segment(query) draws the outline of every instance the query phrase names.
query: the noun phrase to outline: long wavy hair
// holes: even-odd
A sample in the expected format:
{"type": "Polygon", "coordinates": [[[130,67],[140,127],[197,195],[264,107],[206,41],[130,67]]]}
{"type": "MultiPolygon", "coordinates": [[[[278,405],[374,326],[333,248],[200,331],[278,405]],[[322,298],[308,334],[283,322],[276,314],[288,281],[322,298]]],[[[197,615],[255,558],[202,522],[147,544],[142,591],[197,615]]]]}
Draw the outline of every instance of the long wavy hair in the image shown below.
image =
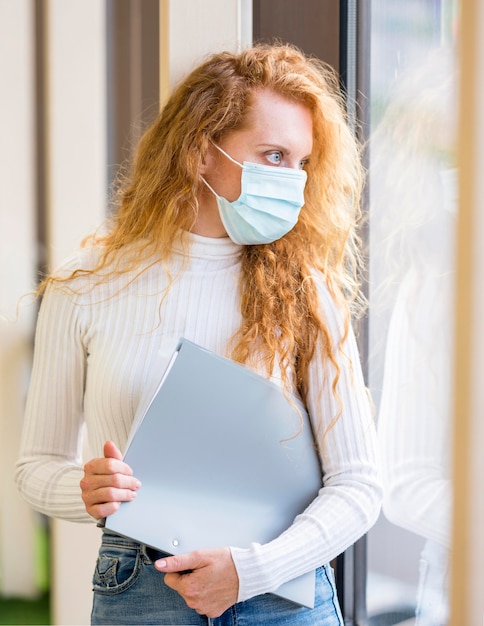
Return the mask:
{"type": "Polygon", "coordinates": [[[226,134],[242,127],[253,95],[257,90],[268,89],[287,98],[304,103],[312,113],[314,138],[303,207],[297,225],[287,234],[271,244],[245,246],[242,255],[241,301],[242,325],[232,339],[230,357],[246,365],[257,359],[271,372],[276,361],[280,363],[285,386],[294,381],[303,398],[307,394],[308,367],[320,339],[324,354],[336,366],[335,391],[339,372],[335,357],[338,346],[333,346],[319,301],[314,274],[322,275],[341,310],[348,330],[350,313],[357,311],[362,301],[358,285],[359,243],[356,227],[359,216],[359,202],[363,178],[359,148],[346,122],[344,105],[335,73],[321,61],[308,57],[293,46],[262,44],[238,53],[224,52],[212,55],[179,84],[137,146],[131,172],[119,189],[116,210],[109,220],[107,233],[90,238],[104,249],[97,266],[90,270],[79,270],[70,276],[92,274],[104,282],[117,273],[141,268],[140,259],[148,260],[142,267],[169,259],[174,239],[194,228],[198,210],[197,197],[201,188],[200,170],[210,144],[219,143],[226,134]]]}

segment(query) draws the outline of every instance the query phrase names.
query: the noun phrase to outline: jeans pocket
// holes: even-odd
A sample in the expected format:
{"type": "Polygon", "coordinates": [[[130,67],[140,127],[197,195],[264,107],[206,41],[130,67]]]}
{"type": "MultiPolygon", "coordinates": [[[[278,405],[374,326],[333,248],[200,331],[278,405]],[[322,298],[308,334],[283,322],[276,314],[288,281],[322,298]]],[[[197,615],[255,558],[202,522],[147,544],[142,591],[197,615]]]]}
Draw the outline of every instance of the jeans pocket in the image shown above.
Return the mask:
{"type": "Polygon", "coordinates": [[[133,586],[140,576],[142,564],[140,549],[109,545],[111,546],[102,546],[97,560],[93,578],[93,591],[104,594],[119,594],[133,586]]]}

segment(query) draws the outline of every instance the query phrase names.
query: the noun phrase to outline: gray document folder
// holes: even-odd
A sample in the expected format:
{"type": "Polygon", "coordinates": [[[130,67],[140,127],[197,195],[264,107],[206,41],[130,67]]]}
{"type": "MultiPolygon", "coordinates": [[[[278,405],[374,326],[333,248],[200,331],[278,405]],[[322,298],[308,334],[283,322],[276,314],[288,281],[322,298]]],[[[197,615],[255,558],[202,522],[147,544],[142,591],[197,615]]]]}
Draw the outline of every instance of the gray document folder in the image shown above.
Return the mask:
{"type": "MultiPolygon", "coordinates": [[[[321,469],[307,413],[297,400],[288,401],[278,386],[229,359],[221,357],[182,338],[149,407],[136,417],[125,458],[142,485],[134,501],[122,503],[118,511],[106,519],[105,528],[170,554],[182,554],[193,550],[226,546],[249,547],[252,542],[267,543],[284,531],[315,497],[322,485],[321,469]]],[[[273,593],[308,607],[314,607],[315,571],[286,582],[273,593]]]]}

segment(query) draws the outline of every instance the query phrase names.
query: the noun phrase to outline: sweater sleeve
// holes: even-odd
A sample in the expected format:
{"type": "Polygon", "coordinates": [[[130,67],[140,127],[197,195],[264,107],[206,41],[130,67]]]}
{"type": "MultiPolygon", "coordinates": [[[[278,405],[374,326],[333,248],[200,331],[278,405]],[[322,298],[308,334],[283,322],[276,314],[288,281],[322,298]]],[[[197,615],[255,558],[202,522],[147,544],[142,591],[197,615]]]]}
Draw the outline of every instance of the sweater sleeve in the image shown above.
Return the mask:
{"type": "Polygon", "coordinates": [[[449,289],[447,277],[419,277],[419,293],[410,280],[403,283],[391,318],[386,348],[385,371],[378,423],[378,430],[383,469],[384,495],[383,511],[390,521],[410,531],[449,547],[451,535],[452,491],[450,472],[451,410],[451,340],[452,334],[451,319],[443,314],[442,296],[449,289]]]}
{"type": "Polygon", "coordinates": [[[82,318],[86,308],[75,304],[76,297],[65,289],[50,285],[45,293],[38,316],[33,367],[27,400],[20,452],[16,470],[16,485],[26,501],[36,510],[47,515],[79,522],[93,521],[86,511],[81,496],[80,481],[83,475],[82,459],[83,411],[83,400],[86,366],[86,355],[82,338],[82,318]]]}
{"type": "MultiPolygon", "coordinates": [[[[320,346],[314,358],[310,370],[310,386],[308,407],[314,430],[318,434],[323,475],[323,485],[318,495],[305,511],[298,516],[287,530],[274,540],[264,545],[255,543],[245,549],[232,547],[231,551],[239,577],[239,601],[276,590],[281,584],[332,560],[368,531],[375,522],[380,510],[382,495],[375,429],[368,396],[364,383],[354,334],[351,330],[337,358],[340,371],[336,392],[332,389],[335,369],[323,361],[320,346]],[[335,423],[330,425],[341,409],[341,413],[335,423]]],[[[328,292],[324,290],[321,295],[323,308],[333,341],[336,345],[341,332],[341,320],[337,309],[328,292]]]]}

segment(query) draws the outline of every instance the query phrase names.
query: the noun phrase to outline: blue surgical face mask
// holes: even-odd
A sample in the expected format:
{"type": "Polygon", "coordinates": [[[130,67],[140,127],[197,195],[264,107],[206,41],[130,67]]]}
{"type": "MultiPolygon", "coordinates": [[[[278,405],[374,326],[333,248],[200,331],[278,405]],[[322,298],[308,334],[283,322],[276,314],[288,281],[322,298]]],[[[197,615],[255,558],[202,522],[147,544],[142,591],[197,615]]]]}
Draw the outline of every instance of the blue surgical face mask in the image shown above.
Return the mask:
{"type": "Polygon", "coordinates": [[[216,197],[221,219],[228,236],[236,243],[244,245],[253,245],[269,243],[279,239],[292,229],[298,220],[300,210],[304,203],[304,191],[307,175],[304,170],[269,166],[245,162],[241,165],[219,147],[214,144],[219,151],[242,168],[241,193],[238,199],[232,202],[218,195],[202,177],[203,181],[216,197]]]}

